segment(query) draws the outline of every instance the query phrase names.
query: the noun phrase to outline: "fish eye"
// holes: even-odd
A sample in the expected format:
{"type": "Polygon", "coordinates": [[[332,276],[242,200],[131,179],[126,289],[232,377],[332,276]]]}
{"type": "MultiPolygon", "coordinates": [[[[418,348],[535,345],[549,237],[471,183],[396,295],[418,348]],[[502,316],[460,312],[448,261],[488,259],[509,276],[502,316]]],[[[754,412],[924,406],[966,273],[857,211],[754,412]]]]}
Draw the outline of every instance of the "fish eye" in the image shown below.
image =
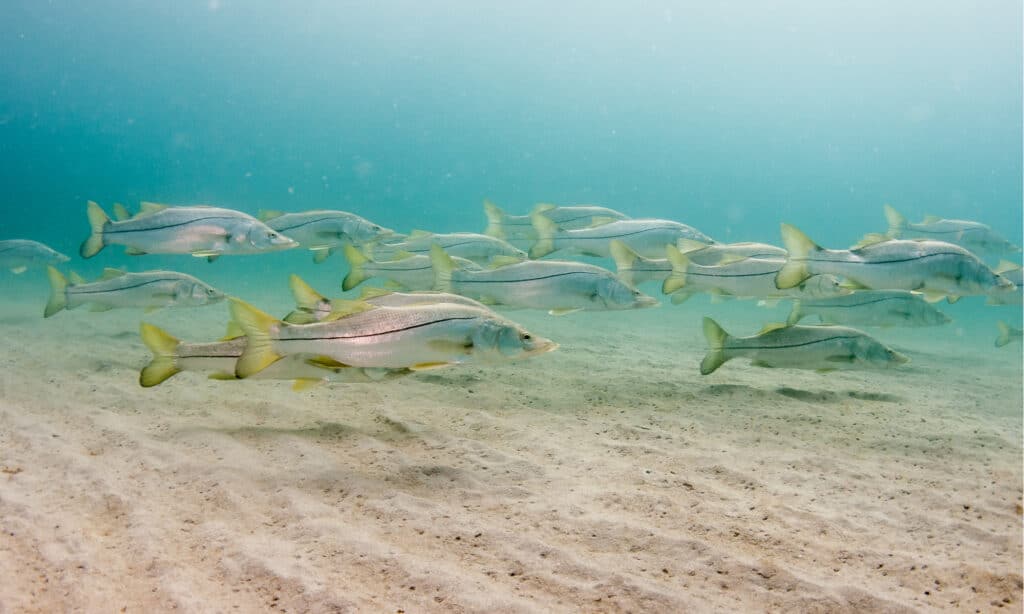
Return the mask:
{"type": "Polygon", "coordinates": [[[524,333],[520,336],[522,340],[527,341],[531,340],[532,336],[528,333],[524,333]]]}
{"type": "Polygon", "coordinates": [[[276,238],[276,233],[272,232],[269,232],[265,234],[267,239],[272,239],[276,238]]]}

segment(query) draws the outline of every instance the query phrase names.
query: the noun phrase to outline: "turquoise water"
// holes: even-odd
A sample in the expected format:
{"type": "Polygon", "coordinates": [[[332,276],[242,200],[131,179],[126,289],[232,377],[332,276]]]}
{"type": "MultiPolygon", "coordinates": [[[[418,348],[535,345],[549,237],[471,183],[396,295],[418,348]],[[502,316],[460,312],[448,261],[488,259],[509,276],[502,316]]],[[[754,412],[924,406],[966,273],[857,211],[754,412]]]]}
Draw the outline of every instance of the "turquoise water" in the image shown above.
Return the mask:
{"type": "MultiPolygon", "coordinates": [[[[525,213],[535,202],[602,204],[636,216],[681,220],[720,240],[778,241],[778,222],[793,222],[824,246],[845,247],[866,232],[885,230],[882,203],[892,203],[914,221],[927,214],[984,221],[1021,245],[1021,8],[1019,2],[992,2],[982,11],[957,3],[823,5],[812,2],[704,6],[649,2],[635,8],[613,4],[528,2],[484,8],[466,3],[396,2],[374,8],[331,2],[306,3],[300,10],[279,2],[11,3],[0,40],[0,182],[3,186],[4,237],[36,238],[72,255],[86,235],[85,200],[136,207],[139,200],[184,204],[207,203],[244,210],[342,208],[399,230],[483,230],[482,199],[490,198],[513,213],[525,213]]],[[[293,270],[335,293],[345,265],[340,258],[315,268],[304,251],[205,262],[186,257],[130,258],[108,248],[98,258],[69,265],[89,277],[107,266],[184,269],[249,298],[293,270]]],[[[1019,319],[1019,309],[982,310],[974,298],[952,309],[969,318],[1019,319]]]]}

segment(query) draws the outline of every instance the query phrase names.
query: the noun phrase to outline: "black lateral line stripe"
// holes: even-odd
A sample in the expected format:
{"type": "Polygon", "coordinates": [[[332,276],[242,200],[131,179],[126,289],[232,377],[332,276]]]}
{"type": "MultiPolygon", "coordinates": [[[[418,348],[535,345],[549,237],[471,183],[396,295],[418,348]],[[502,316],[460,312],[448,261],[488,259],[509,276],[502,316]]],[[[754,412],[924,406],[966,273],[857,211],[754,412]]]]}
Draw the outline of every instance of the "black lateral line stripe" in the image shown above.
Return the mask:
{"type": "Polygon", "coordinates": [[[723,349],[730,350],[767,350],[788,349],[808,346],[835,340],[848,339],[855,339],[859,336],[851,335],[838,335],[830,337],[799,343],[771,346],[728,346],[723,349]]]}
{"type": "MultiPolygon", "coordinates": [[[[684,229],[677,228],[669,226],[658,226],[654,227],[650,227],[630,232],[614,235],[592,236],[581,237],[566,234],[560,235],[555,235],[554,239],[559,240],[571,240],[580,241],[604,239],[613,239],[621,237],[631,236],[647,232],[656,231],[673,231],[684,232],[684,229]]],[[[565,233],[578,232],[582,232],[582,230],[578,231],[569,230],[565,233]]],[[[622,222],[627,220],[618,220],[622,222]]]]}
{"type": "MultiPolygon", "coordinates": [[[[110,292],[114,292],[142,287],[151,284],[175,280],[175,278],[160,278],[141,282],[131,285],[108,289],[75,289],[78,288],[83,288],[84,285],[94,285],[92,284],[85,284],[77,286],[69,286],[69,290],[71,290],[71,294],[94,294],[110,292]]],[[[97,284],[102,282],[93,282],[97,284]]]]}
{"type": "Polygon", "coordinates": [[[292,342],[330,340],[341,340],[365,338],[369,338],[397,333],[451,321],[468,320],[476,319],[477,316],[469,316],[455,317],[451,317],[439,319],[390,330],[358,335],[343,335],[316,337],[299,337],[280,339],[280,341],[288,341],[292,342]]]}
{"type": "Polygon", "coordinates": [[[452,280],[459,284],[478,283],[515,283],[536,281],[555,278],[570,275],[575,275],[579,274],[586,275],[600,275],[599,273],[586,271],[570,271],[558,273],[531,278],[507,279],[483,280],[475,280],[471,279],[465,280],[452,280]]]}
{"type": "Polygon", "coordinates": [[[104,229],[102,234],[115,234],[132,233],[154,231],[184,226],[203,221],[214,220],[236,220],[249,221],[233,216],[207,216],[192,219],[177,223],[143,228],[123,229],[118,229],[113,227],[104,229]]]}
{"type": "Polygon", "coordinates": [[[841,305],[843,304],[829,305],[817,305],[813,303],[805,304],[808,308],[813,308],[817,307],[822,308],[844,308],[842,309],[861,307],[873,304],[890,301],[913,301],[914,299],[910,297],[882,297],[863,301],[863,302],[841,305]]]}
{"type": "Polygon", "coordinates": [[[939,256],[964,256],[964,254],[959,252],[940,252],[909,258],[887,260],[869,261],[831,260],[826,259],[804,258],[794,258],[793,261],[802,262],[819,262],[862,265],[891,264],[916,261],[939,256]]]}
{"type": "MultiPolygon", "coordinates": [[[[304,221],[290,226],[278,227],[270,226],[279,232],[284,232],[305,226],[311,224],[317,223],[330,220],[335,220],[339,219],[339,216],[330,216],[304,221]]],[[[272,218],[269,222],[273,222],[272,218]]]]}
{"type": "Polygon", "coordinates": [[[974,227],[969,228],[945,230],[930,230],[914,228],[908,228],[911,232],[915,232],[925,234],[934,234],[938,235],[945,234],[951,234],[971,232],[978,232],[989,229],[974,227]]]}

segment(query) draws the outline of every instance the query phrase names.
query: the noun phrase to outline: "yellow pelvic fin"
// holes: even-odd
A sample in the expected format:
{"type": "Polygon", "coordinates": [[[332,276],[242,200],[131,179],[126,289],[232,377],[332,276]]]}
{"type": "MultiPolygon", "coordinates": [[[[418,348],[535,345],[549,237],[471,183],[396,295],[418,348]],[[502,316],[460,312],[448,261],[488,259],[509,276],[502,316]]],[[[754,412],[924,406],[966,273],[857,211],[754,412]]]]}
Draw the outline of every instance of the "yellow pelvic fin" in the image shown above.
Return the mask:
{"type": "Polygon", "coordinates": [[[549,315],[556,316],[562,316],[582,311],[582,308],[555,308],[548,311],[549,315]]]}
{"type": "Polygon", "coordinates": [[[273,349],[271,334],[273,328],[282,324],[277,319],[236,298],[231,298],[229,304],[232,316],[245,333],[247,340],[246,346],[236,364],[235,375],[240,378],[245,378],[261,371],[281,358],[273,349]]]}
{"type": "Polygon", "coordinates": [[[329,369],[351,368],[351,365],[343,363],[329,356],[322,355],[320,356],[312,357],[306,360],[306,363],[312,366],[320,368],[329,369]]]}
{"type": "Polygon", "coordinates": [[[216,372],[208,375],[208,379],[222,381],[233,381],[238,379],[234,373],[216,372]]]}
{"type": "Polygon", "coordinates": [[[297,392],[305,391],[323,384],[326,383],[324,379],[303,378],[294,380],[292,387],[292,391],[297,392]]]}
{"type": "Polygon", "coordinates": [[[144,343],[153,355],[152,359],[140,372],[139,382],[142,387],[151,387],[161,383],[180,371],[176,363],[177,351],[180,341],[163,330],[143,321],[140,325],[140,335],[144,343]]]}
{"type": "Polygon", "coordinates": [[[424,363],[419,363],[408,368],[412,371],[424,371],[438,369],[447,367],[457,363],[443,362],[428,362],[424,363]]]}

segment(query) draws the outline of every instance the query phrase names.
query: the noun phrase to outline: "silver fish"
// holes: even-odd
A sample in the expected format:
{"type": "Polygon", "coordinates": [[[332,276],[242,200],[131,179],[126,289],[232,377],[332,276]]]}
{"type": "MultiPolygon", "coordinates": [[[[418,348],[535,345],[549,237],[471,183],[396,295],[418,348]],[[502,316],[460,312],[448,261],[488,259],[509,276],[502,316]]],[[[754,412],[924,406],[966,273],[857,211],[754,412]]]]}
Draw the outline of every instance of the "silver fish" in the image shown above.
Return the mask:
{"type": "MultiPolygon", "coordinates": [[[[156,386],[176,374],[184,371],[209,374],[210,379],[235,380],[235,364],[244,351],[247,343],[246,336],[236,337],[208,343],[189,343],[181,341],[156,326],[143,322],[140,331],[142,340],[153,355],[152,360],[141,370],[139,381],[142,387],[156,386]]],[[[252,376],[257,379],[294,380],[293,390],[301,390],[324,382],[341,383],[371,383],[396,379],[413,372],[408,369],[384,369],[327,367],[308,363],[310,356],[290,355],[252,376]]]]}
{"type": "Polygon", "coordinates": [[[704,317],[703,329],[710,349],[700,365],[701,375],[711,374],[728,360],[738,357],[748,357],[757,367],[811,369],[823,372],[842,369],[888,368],[909,362],[907,357],[893,350],[862,331],[842,326],[769,325],[758,334],[747,337],[734,337],[728,334],[713,319],[704,317]]]}
{"type": "Polygon", "coordinates": [[[377,244],[367,251],[375,259],[393,259],[397,254],[429,255],[431,245],[438,244],[452,255],[481,263],[485,263],[495,256],[504,256],[525,259],[528,254],[505,241],[488,235],[472,233],[451,233],[437,234],[414,230],[409,236],[399,242],[377,244]]]}
{"type": "Polygon", "coordinates": [[[935,216],[928,216],[921,222],[916,223],[908,222],[905,217],[889,205],[885,205],[884,210],[889,226],[887,237],[892,238],[921,238],[957,244],[972,251],[993,253],[1012,252],[1020,252],[1021,248],[1013,244],[983,223],[965,220],[945,219],[935,216]]]}
{"type": "Polygon", "coordinates": [[[129,254],[190,254],[197,257],[215,258],[227,254],[254,254],[297,247],[298,243],[272,229],[262,222],[242,212],[221,208],[201,206],[171,207],[142,202],[142,212],[135,217],[121,221],[111,221],[96,202],[89,201],[87,211],[92,233],[82,244],[79,254],[84,258],[90,258],[108,245],[125,245],[129,254]]]}
{"type": "MultiPolygon", "coordinates": [[[[750,258],[769,260],[785,259],[787,253],[784,249],[760,243],[707,244],[682,238],[678,244],[678,248],[692,263],[708,266],[750,258]]],[[[666,258],[644,258],[619,240],[613,240],[609,246],[612,257],[615,261],[619,277],[628,284],[637,285],[649,281],[663,281],[672,273],[672,262],[666,258]]]]}
{"type": "MultiPolygon", "coordinates": [[[[559,206],[548,204],[537,204],[531,213],[541,213],[564,230],[587,228],[599,223],[616,220],[629,219],[627,215],[609,208],[591,205],[559,206]]],[[[485,234],[510,241],[517,240],[535,241],[538,237],[530,215],[509,215],[490,201],[484,200],[484,207],[488,222],[485,234]]]]}
{"type": "Polygon", "coordinates": [[[32,240],[13,239],[11,240],[0,240],[0,268],[5,268],[16,274],[22,273],[29,268],[60,264],[70,260],[67,256],[54,250],[43,244],[32,240]]]}
{"type": "Polygon", "coordinates": [[[90,304],[93,311],[104,311],[116,308],[140,308],[151,310],[166,307],[181,307],[200,306],[214,303],[226,298],[223,293],[194,277],[183,273],[168,271],[150,271],[138,273],[129,273],[116,269],[106,268],[103,275],[98,281],[88,282],[74,275],[71,283],[56,269],[49,267],[48,271],[51,288],[51,295],[44,312],[44,317],[49,317],[64,309],[72,309],[84,304],[90,304]]]}
{"type": "Polygon", "coordinates": [[[357,301],[339,298],[331,299],[320,294],[294,273],[290,278],[289,285],[296,303],[296,309],[283,318],[284,322],[291,324],[307,324],[325,320],[340,310],[351,310],[356,303],[363,302],[378,307],[399,307],[437,303],[453,303],[482,308],[486,306],[470,298],[450,293],[429,291],[411,292],[393,292],[379,288],[366,287],[357,301]]]}
{"type": "Polygon", "coordinates": [[[1022,305],[1024,302],[1024,269],[1018,264],[1011,263],[1007,261],[1001,261],[994,271],[1014,284],[1014,288],[1001,288],[991,293],[988,298],[985,304],[994,305],[1022,305]]]}
{"type": "Polygon", "coordinates": [[[288,325],[237,299],[231,299],[232,316],[245,332],[248,343],[236,366],[236,375],[243,378],[253,375],[289,354],[306,354],[318,357],[312,363],[333,367],[368,367],[430,369],[469,361],[504,360],[527,357],[557,349],[555,342],[531,334],[520,326],[487,309],[446,303],[399,307],[374,307],[366,305],[350,314],[335,313],[333,320],[304,325],[288,325]]]}
{"type": "Polygon", "coordinates": [[[582,310],[621,310],[655,306],[659,304],[657,300],[644,294],[618,279],[612,272],[597,266],[571,261],[524,261],[498,262],[496,268],[474,271],[460,270],[457,265],[440,247],[435,245],[432,254],[437,289],[444,292],[452,292],[473,297],[486,303],[525,308],[549,310],[552,315],[561,315],[582,310]]]}
{"type": "Polygon", "coordinates": [[[901,290],[866,290],[847,295],[822,299],[795,299],[787,323],[796,324],[804,317],[817,315],[822,323],[886,327],[890,326],[913,327],[942,325],[951,322],[950,318],[925,301],[920,294],[901,290]]]}
{"type": "Polygon", "coordinates": [[[1021,328],[1015,327],[1003,321],[998,321],[997,324],[1000,332],[995,342],[995,347],[1003,347],[1014,341],[1021,342],[1024,337],[1024,332],[1021,328]]]}
{"type": "Polygon", "coordinates": [[[828,273],[843,277],[851,284],[861,288],[923,291],[929,300],[937,300],[945,296],[954,301],[964,295],[986,294],[1011,288],[1014,284],[995,273],[975,256],[960,246],[936,241],[883,240],[866,244],[851,250],[832,250],[821,248],[795,227],[783,223],[782,229],[783,240],[789,252],[788,260],[776,277],[776,285],[781,289],[794,287],[812,275],[828,273]]]}
{"type": "Polygon", "coordinates": [[[711,266],[706,266],[693,263],[674,246],[669,245],[664,249],[674,269],[665,279],[662,286],[663,293],[672,295],[672,303],[677,304],[682,303],[695,293],[704,292],[719,296],[745,298],[822,297],[849,294],[850,290],[842,287],[836,277],[829,275],[812,276],[793,288],[779,290],[775,284],[775,277],[786,261],[751,258],[744,258],[711,266]]]}
{"type": "Polygon", "coordinates": [[[676,245],[680,239],[690,239],[701,242],[712,243],[710,238],[688,225],[668,220],[619,220],[598,226],[577,230],[565,230],[558,228],[557,224],[538,212],[531,216],[539,238],[530,251],[531,258],[540,258],[551,253],[563,250],[598,257],[611,257],[610,241],[620,240],[640,255],[649,258],[657,258],[664,254],[665,244],[676,245]]]}
{"type": "Polygon", "coordinates": [[[263,212],[260,217],[270,228],[298,242],[302,247],[315,252],[314,261],[321,262],[331,255],[335,249],[348,242],[356,246],[368,245],[395,237],[395,231],[383,227],[353,213],[335,210],[314,210],[298,213],[282,213],[274,211],[263,212]]]}
{"type": "MultiPolygon", "coordinates": [[[[349,265],[349,272],[344,279],[342,285],[343,290],[347,291],[370,279],[377,278],[385,279],[390,283],[401,288],[414,291],[429,290],[434,287],[434,273],[429,255],[398,252],[394,260],[377,261],[359,249],[349,245],[344,245],[343,250],[349,265]]],[[[460,267],[474,269],[480,266],[470,260],[455,257],[460,267]]]]}

